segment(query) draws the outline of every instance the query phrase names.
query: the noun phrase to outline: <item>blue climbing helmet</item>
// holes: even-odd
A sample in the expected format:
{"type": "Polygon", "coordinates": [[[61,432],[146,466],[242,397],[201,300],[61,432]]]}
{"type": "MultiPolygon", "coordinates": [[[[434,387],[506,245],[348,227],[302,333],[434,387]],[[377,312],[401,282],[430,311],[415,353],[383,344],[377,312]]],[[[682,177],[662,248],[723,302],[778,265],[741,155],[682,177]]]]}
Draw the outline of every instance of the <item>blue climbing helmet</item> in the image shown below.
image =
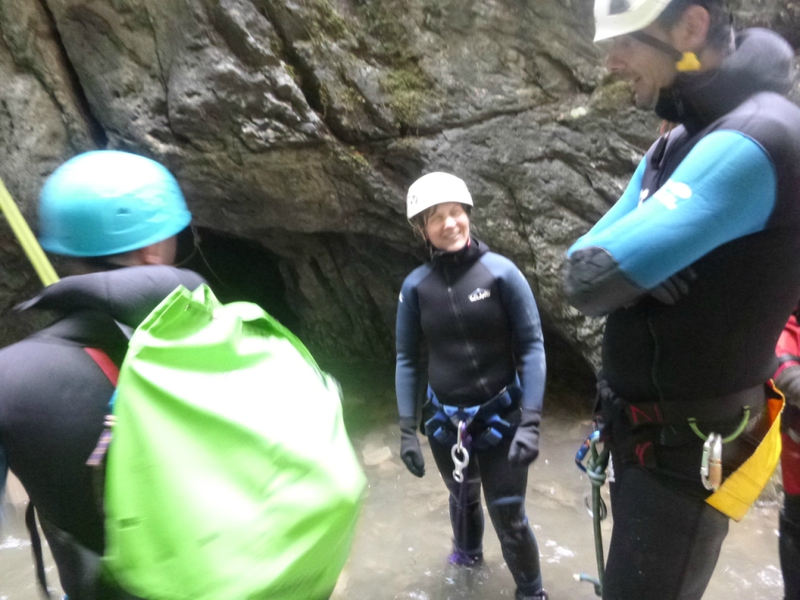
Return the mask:
{"type": "Polygon", "coordinates": [[[141,156],[121,151],[92,151],[78,155],[57,168],[46,182],[40,195],[39,212],[39,240],[43,248],[52,253],[76,257],[97,257],[129,252],[170,238],[189,225],[191,217],[177,180],[166,168],[157,162],[141,156]]]}

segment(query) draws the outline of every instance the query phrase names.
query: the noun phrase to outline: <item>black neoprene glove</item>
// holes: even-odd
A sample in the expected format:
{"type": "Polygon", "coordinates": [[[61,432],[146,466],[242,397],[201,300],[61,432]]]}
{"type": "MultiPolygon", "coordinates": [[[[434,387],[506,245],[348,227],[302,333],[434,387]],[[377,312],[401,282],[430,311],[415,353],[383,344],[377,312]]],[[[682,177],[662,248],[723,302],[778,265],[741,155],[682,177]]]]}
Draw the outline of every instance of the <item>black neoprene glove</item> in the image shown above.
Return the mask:
{"type": "Polygon", "coordinates": [[[541,412],[537,410],[527,409],[521,409],[521,420],[518,426],[510,447],[508,458],[511,465],[517,467],[525,467],[529,465],[538,457],[539,451],[539,427],[541,419],[541,412]]]}
{"type": "Polygon", "coordinates": [[[691,267],[687,267],[669,278],[655,288],[649,290],[649,294],[664,304],[673,305],[681,298],[689,294],[690,284],[697,279],[697,275],[691,267]]]}
{"type": "Polygon", "coordinates": [[[400,456],[409,471],[417,477],[423,477],[425,471],[424,462],[418,437],[417,436],[417,420],[413,417],[401,417],[399,421],[401,434],[401,447],[400,456]]]}
{"type": "Polygon", "coordinates": [[[800,407],[800,365],[792,365],[782,371],[775,380],[775,384],[785,396],[788,404],[800,407]]]}

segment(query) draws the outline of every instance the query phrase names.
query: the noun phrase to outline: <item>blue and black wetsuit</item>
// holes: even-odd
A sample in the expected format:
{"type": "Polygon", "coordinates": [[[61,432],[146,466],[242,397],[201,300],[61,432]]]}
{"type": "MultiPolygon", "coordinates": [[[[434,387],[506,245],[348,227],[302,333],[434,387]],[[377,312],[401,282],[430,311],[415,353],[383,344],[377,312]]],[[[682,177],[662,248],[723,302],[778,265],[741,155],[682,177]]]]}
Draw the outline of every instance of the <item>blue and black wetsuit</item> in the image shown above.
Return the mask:
{"type": "MultiPolygon", "coordinates": [[[[529,285],[517,267],[505,257],[489,251],[485,244],[473,238],[468,246],[456,253],[436,253],[431,261],[413,271],[403,283],[397,314],[397,361],[396,388],[400,417],[415,416],[423,369],[420,348],[424,338],[428,349],[427,380],[438,401],[445,405],[466,407],[484,404],[516,381],[518,369],[521,375],[521,407],[541,410],[545,379],[545,358],[538,310],[529,285]]],[[[465,555],[480,556],[482,549],[483,521],[480,493],[482,483],[489,511],[510,571],[521,593],[531,595],[541,589],[538,548],[524,511],[527,469],[511,467],[507,460],[513,429],[498,445],[474,454],[465,473],[468,489],[467,515],[461,514],[458,503],[459,484],[454,481],[450,446],[429,438],[434,458],[450,493],[450,513],[456,539],[465,555]]],[[[503,416],[514,426],[519,420],[519,406],[515,406],[503,416]]]]}
{"type": "Polygon", "coordinates": [[[442,404],[472,406],[485,402],[513,382],[519,369],[523,382],[522,407],[541,410],[545,380],[545,358],[538,310],[529,285],[517,267],[505,257],[489,251],[485,244],[473,238],[468,246],[456,253],[437,253],[430,262],[419,267],[408,276],[402,285],[397,317],[397,370],[396,387],[400,417],[414,417],[419,376],[419,350],[423,336],[428,346],[428,382],[442,404]]]}
{"type": "MultiPolygon", "coordinates": [[[[606,215],[569,249],[564,271],[566,292],[572,304],[589,315],[608,315],[602,351],[606,417],[619,397],[630,403],[662,403],[719,402],[720,421],[725,421],[731,399],[747,395],[763,402],[763,385],[776,369],[775,343],[800,294],[800,130],[800,109],[784,97],[791,85],[792,49],[780,37],[766,30],[750,30],[736,36],[736,50],[714,71],[680,74],[672,87],[662,90],[656,110],[661,117],[682,124],[660,139],[644,157],[622,197],[606,215]]],[[[728,526],[726,519],[701,501],[708,494],[701,485],[699,469],[703,442],[694,436],[665,443],[675,428],[664,428],[655,443],[655,471],[622,465],[632,457],[619,452],[619,441],[632,424],[616,412],[611,441],[617,482],[613,485],[615,522],[607,576],[607,597],[699,598],[709,578],[728,526]]],[[[734,471],[749,454],[746,435],[723,448],[725,472],[734,471]]],[[[758,430],[758,416],[750,426],[758,430]]]]}

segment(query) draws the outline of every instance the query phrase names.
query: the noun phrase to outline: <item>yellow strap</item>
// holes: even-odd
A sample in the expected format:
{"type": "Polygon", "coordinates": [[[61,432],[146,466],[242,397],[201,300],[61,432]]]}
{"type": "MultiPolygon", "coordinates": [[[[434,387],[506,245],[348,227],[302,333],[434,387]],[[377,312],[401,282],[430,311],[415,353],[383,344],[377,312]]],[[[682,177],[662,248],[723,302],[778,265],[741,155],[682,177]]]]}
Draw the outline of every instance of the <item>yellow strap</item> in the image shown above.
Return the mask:
{"type": "Polygon", "coordinates": [[[744,516],[749,508],[757,499],[768,482],[779,462],[781,450],[780,417],[784,404],[784,400],[781,394],[781,398],[768,398],[768,409],[772,423],[769,430],[762,441],[751,456],[733,473],[725,480],[720,488],[706,500],[706,502],[735,521],[740,521],[744,516]]]}
{"type": "Polygon", "coordinates": [[[57,282],[59,278],[51,264],[1,179],[0,180],[0,207],[27,256],[45,287],[57,282]]]}

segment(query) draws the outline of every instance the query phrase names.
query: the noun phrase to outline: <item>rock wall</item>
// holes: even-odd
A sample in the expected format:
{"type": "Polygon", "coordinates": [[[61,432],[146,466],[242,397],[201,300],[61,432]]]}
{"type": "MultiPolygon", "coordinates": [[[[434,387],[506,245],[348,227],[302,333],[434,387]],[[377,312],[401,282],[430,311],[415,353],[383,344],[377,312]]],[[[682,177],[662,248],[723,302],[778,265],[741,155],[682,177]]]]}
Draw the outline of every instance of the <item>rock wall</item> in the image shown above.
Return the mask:
{"type": "MultiPolygon", "coordinates": [[[[0,0],[0,176],[34,225],[36,197],[44,179],[62,160],[90,148],[114,148],[142,153],[166,164],[180,180],[199,228],[223,239],[226,235],[248,249],[237,258],[251,269],[227,269],[218,277],[234,289],[279,286],[302,338],[316,351],[335,357],[392,359],[396,295],[405,274],[424,257],[404,218],[404,190],[421,173],[442,169],[465,178],[476,202],[473,221],[480,237],[518,264],[534,287],[555,361],[588,374],[595,364],[602,321],[584,318],[564,303],[557,276],[565,248],[597,220],[616,199],[658,128],[653,116],[633,109],[627,86],[605,79],[599,51],[592,43],[592,13],[590,0],[149,0],[0,0]],[[257,270],[259,253],[274,262],[270,277],[257,270]]],[[[39,286],[5,224],[1,221],[0,342],[12,342],[35,325],[12,316],[8,309],[39,286]]],[[[741,21],[778,28],[797,46],[800,12],[795,2],[752,0],[736,8],[741,21]]]]}

